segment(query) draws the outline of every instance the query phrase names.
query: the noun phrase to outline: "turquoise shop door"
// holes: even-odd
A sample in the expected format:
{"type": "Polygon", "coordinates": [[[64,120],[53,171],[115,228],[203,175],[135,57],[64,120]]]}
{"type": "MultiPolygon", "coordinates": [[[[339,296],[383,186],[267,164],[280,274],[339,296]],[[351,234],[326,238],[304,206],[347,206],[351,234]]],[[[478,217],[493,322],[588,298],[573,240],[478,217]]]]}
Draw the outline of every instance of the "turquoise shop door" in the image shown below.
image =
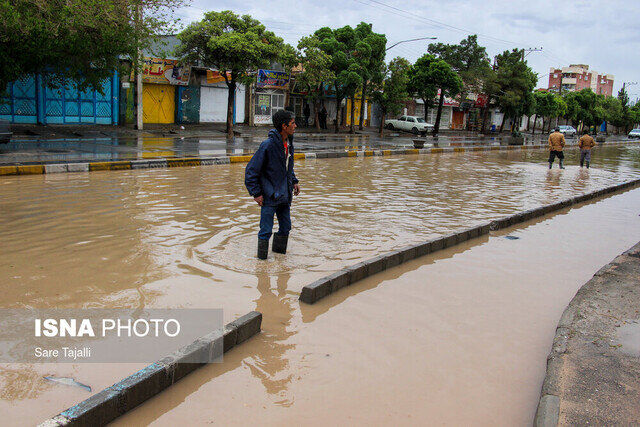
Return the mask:
{"type": "Polygon", "coordinates": [[[31,75],[26,75],[9,84],[6,89],[6,97],[0,97],[0,119],[7,120],[12,123],[37,123],[37,82],[35,76],[31,75]]]}
{"type": "Polygon", "coordinates": [[[104,95],[93,89],[87,89],[83,91],[78,90],[77,85],[72,82],[67,83],[64,87],[56,88],[44,87],[44,118],[45,124],[80,124],[84,123],[101,124],[117,124],[117,115],[114,119],[114,98],[113,94],[114,78],[104,80],[102,87],[104,95]]]}

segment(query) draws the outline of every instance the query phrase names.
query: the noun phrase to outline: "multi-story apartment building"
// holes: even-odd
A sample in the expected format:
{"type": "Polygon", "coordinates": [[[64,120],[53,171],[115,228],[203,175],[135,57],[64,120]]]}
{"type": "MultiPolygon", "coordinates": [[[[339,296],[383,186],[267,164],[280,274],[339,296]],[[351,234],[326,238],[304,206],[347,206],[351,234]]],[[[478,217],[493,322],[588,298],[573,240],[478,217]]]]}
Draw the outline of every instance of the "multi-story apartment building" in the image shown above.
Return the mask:
{"type": "Polygon", "coordinates": [[[560,69],[554,68],[550,68],[548,89],[555,92],[578,91],[589,87],[594,93],[612,97],[614,76],[610,74],[601,74],[593,70],[589,70],[589,66],[584,64],[572,64],[568,67],[564,67],[560,69]]]}

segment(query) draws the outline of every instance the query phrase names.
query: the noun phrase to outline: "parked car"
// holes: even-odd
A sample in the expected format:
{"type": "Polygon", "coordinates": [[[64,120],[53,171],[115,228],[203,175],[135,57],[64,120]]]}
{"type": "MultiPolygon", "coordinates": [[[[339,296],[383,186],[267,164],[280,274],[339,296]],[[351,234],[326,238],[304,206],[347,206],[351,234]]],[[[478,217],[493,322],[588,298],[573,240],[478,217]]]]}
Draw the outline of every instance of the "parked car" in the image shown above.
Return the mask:
{"type": "Polygon", "coordinates": [[[9,142],[12,135],[12,133],[10,130],[9,126],[9,122],[5,120],[0,120],[0,143],[7,143],[9,142]]]}
{"type": "Polygon", "coordinates": [[[629,132],[628,137],[629,138],[640,138],[640,128],[636,128],[629,132]]]}
{"type": "Polygon", "coordinates": [[[429,130],[433,128],[433,124],[427,124],[423,117],[411,116],[402,116],[397,119],[393,119],[385,120],[385,127],[390,130],[400,130],[413,133],[414,134],[426,134],[429,130]]]}
{"type": "Polygon", "coordinates": [[[558,127],[561,134],[562,133],[566,136],[575,136],[577,132],[577,131],[574,127],[567,125],[562,125],[558,127]]]}

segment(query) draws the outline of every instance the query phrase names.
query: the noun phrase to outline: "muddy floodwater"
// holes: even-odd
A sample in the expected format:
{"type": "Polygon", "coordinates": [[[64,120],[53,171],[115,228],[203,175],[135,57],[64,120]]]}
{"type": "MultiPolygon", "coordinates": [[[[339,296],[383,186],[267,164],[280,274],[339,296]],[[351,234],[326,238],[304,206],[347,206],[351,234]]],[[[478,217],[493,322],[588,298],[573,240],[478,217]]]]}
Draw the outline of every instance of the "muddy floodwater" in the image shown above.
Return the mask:
{"type": "MultiPolygon", "coordinates": [[[[243,164],[189,168],[10,177],[1,178],[0,308],[38,307],[223,308],[226,322],[256,308],[264,314],[263,334],[224,356],[225,363],[204,368],[118,421],[130,424],[172,424],[191,418],[196,422],[280,424],[295,419],[317,424],[330,421],[415,423],[421,421],[498,424],[531,423],[544,370],[544,363],[559,315],[580,285],[613,257],[640,240],[640,190],[635,190],[590,204],[513,231],[521,239],[509,240],[496,235],[414,262],[366,280],[313,306],[299,306],[296,296],[305,284],[361,259],[479,223],[640,176],[640,148],[623,146],[596,149],[590,171],[578,168],[575,150],[567,154],[567,169],[547,170],[544,151],[482,152],[438,155],[306,160],[295,163],[302,190],[292,209],[293,228],[287,255],[270,256],[266,263],[254,259],[259,210],[243,188],[243,164]]],[[[45,382],[43,375],[70,377],[98,391],[140,368],[139,364],[5,365],[0,370],[0,410],[9,424],[36,423],[91,395],[84,389],[45,382]]]]}

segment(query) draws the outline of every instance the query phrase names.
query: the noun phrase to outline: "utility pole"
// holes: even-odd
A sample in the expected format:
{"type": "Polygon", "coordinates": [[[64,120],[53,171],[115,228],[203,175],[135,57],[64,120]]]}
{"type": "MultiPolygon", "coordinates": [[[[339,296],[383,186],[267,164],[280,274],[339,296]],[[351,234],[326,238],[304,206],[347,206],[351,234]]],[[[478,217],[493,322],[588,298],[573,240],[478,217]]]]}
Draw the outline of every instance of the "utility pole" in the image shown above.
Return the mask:
{"type": "Polygon", "coordinates": [[[532,52],[539,52],[543,51],[543,47],[539,47],[541,48],[530,48],[522,49],[522,60],[524,63],[526,56],[532,52]],[[524,53],[527,52],[526,54],[524,53]]]}
{"type": "MultiPolygon", "coordinates": [[[[136,128],[139,130],[143,130],[143,93],[142,74],[143,68],[142,64],[143,60],[142,56],[142,52],[140,45],[139,33],[138,32],[138,51],[136,69],[136,90],[137,98],[136,96],[137,115],[137,124],[136,128]]],[[[142,20],[142,10],[141,6],[137,3],[136,9],[136,13],[138,24],[136,29],[139,32],[142,20]]]]}

